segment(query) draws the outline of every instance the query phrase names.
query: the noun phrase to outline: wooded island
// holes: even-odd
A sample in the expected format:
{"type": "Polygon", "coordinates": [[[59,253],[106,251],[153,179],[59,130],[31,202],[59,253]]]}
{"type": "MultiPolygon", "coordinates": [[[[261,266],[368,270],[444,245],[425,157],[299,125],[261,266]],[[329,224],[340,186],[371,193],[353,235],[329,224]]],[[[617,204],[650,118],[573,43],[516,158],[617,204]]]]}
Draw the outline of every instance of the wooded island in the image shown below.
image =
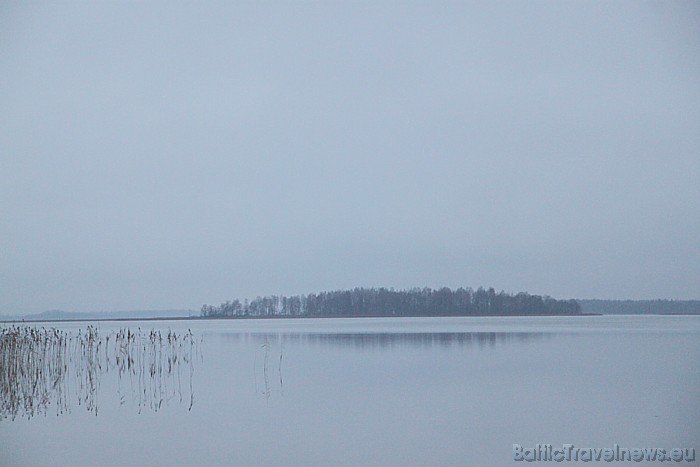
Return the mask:
{"type": "Polygon", "coordinates": [[[416,288],[398,291],[386,288],[358,288],[291,296],[269,296],[241,301],[237,299],[223,303],[219,306],[203,305],[201,309],[201,317],[343,317],[364,316],[368,317],[401,316],[486,316],[581,315],[581,306],[574,300],[558,300],[547,296],[533,295],[523,292],[512,294],[502,291],[497,293],[493,288],[485,289],[481,287],[476,290],[469,288],[460,288],[453,290],[447,287],[434,290],[429,288],[416,288]]]}

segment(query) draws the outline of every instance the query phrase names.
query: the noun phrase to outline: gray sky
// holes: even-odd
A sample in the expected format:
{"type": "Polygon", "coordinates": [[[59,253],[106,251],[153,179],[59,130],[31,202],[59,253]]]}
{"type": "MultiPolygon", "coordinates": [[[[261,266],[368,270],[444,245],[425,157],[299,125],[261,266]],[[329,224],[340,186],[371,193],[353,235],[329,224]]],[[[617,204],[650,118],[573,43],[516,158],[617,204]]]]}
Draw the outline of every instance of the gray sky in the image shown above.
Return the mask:
{"type": "Polygon", "coordinates": [[[645,1],[592,2],[98,2],[0,2],[0,313],[26,313],[58,308],[73,311],[196,307],[238,297],[300,293],[358,286],[484,286],[570,298],[700,298],[700,3],[645,1]]]}

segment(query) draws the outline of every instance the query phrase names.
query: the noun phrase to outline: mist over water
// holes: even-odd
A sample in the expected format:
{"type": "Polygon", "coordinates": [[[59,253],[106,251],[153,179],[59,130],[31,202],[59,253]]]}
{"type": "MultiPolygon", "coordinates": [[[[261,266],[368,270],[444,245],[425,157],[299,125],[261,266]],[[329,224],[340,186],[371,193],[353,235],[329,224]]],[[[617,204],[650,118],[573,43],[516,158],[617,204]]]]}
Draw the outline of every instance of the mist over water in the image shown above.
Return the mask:
{"type": "Polygon", "coordinates": [[[36,324],[19,330],[0,324],[0,466],[278,465],[293,466],[514,466],[513,445],[566,444],[592,448],[700,448],[700,316],[563,316],[594,305],[590,313],[697,312],[697,302],[700,280],[700,1],[397,1],[34,2],[0,0],[0,319],[81,317],[87,321],[36,324]],[[146,321],[118,322],[87,322],[125,315],[115,310],[185,310],[214,315],[401,316],[472,315],[476,317],[146,321]]]}
{"type": "MultiPolygon", "coordinates": [[[[2,465],[218,465],[519,465],[512,460],[512,444],[531,445],[572,443],[582,447],[610,447],[614,443],[630,447],[694,447],[700,437],[700,317],[618,316],[604,317],[345,319],[323,320],[215,320],[186,322],[134,323],[148,337],[154,324],[162,334],[191,332],[201,349],[192,372],[192,405],[174,399],[155,410],[133,398],[122,400],[118,378],[103,377],[95,397],[98,413],[79,405],[56,417],[50,404],[45,415],[1,420],[2,465]]],[[[89,323],[59,324],[61,331],[73,335],[89,323]]],[[[100,336],[119,330],[116,324],[98,323],[100,336]]]]}

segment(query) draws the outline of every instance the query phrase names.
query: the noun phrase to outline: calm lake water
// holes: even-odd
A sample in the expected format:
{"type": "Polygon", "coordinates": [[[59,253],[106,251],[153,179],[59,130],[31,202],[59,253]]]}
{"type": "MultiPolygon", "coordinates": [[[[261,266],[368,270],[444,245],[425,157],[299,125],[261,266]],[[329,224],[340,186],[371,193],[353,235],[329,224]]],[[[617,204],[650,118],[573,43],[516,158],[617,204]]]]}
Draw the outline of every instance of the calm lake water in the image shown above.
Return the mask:
{"type": "Polygon", "coordinates": [[[120,322],[45,324],[75,334],[93,323],[101,336],[114,335],[120,329],[192,333],[196,345],[181,354],[173,373],[119,374],[116,365],[99,370],[93,393],[79,403],[80,386],[65,384],[63,414],[56,403],[48,402],[44,414],[0,418],[0,466],[153,465],[458,465],[481,466],[525,465],[513,460],[513,443],[534,447],[538,443],[607,448],[616,443],[626,447],[700,448],[700,316],[601,316],[587,317],[235,320],[120,322]]]}

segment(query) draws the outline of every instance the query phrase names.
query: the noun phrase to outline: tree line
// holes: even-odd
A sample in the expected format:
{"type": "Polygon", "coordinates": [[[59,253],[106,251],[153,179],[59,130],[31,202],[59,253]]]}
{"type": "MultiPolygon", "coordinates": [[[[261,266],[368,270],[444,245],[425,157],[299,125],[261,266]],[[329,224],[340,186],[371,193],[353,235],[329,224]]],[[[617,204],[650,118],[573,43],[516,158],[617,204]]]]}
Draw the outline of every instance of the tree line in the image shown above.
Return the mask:
{"type": "Polygon", "coordinates": [[[201,317],[248,317],[301,316],[315,317],[368,316],[478,316],[519,315],[574,315],[581,314],[580,305],[574,300],[558,300],[548,296],[532,295],[525,292],[510,294],[503,291],[497,293],[493,288],[485,289],[481,287],[476,290],[469,288],[461,288],[453,290],[447,287],[434,290],[429,288],[416,288],[400,291],[384,288],[358,288],[291,296],[268,296],[242,301],[238,300],[228,301],[218,306],[204,305],[201,309],[201,317]]]}
{"type": "Polygon", "coordinates": [[[582,300],[577,300],[580,304],[584,312],[590,313],[611,314],[700,314],[700,300],[670,300],[666,299],[648,300],[613,300],[586,299],[582,300]]]}

